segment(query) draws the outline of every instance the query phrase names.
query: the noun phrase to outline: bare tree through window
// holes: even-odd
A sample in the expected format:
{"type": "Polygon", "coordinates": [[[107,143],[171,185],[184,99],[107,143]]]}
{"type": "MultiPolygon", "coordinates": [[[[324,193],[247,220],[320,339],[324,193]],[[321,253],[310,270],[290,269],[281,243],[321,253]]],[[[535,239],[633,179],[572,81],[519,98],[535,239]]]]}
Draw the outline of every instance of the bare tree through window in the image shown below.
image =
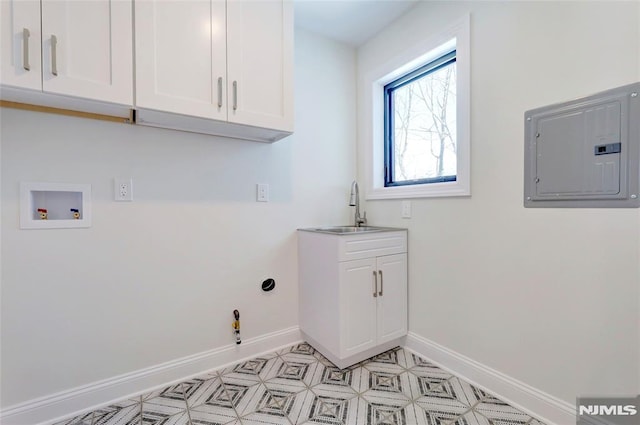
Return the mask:
{"type": "Polygon", "coordinates": [[[404,182],[419,180],[456,177],[456,64],[454,59],[446,64],[408,81],[400,84],[390,90],[393,114],[392,145],[387,147],[393,151],[393,182],[404,182]]]}

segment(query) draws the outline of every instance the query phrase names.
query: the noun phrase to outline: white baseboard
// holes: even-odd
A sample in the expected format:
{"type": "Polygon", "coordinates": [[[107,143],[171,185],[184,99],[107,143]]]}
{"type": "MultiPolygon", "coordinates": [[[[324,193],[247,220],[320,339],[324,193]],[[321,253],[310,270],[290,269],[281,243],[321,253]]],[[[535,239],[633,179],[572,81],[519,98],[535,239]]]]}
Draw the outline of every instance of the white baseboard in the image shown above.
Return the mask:
{"type": "MultiPolygon", "coordinates": [[[[232,344],[89,384],[8,407],[0,412],[0,422],[4,425],[48,425],[70,416],[93,410],[119,400],[136,396],[234,363],[302,341],[300,331],[297,326],[246,340],[240,345],[232,344]]],[[[475,385],[497,396],[505,401],[550,425],[575,425],[575,406],[541,391],[443,346],[410,332],[406,338],[406,348],[475,385]]]]}
{"type": "Polygon", "coordinates": [[[418,335],[410,332],[406,340],[406,348],[427,359],[446,370],[481,388],[536,418],[549,425],[575,425],[576,421],[575,406],[541,391],[465,356],[418,335]]]}
{"type": "Polygon", "coordinates": [[[0,412],[0,422],[4,425],[15,425],[52,424],[63,418],[93,410],[121,399],[134,397],[161,387],[182,381],[206,372],[221,368],[234,363],[302,341],[299,327],[296,326],[258,337],[245,340],[239,345],[233,344],[189,356],[71,389],[8,407],[0,412]]]}

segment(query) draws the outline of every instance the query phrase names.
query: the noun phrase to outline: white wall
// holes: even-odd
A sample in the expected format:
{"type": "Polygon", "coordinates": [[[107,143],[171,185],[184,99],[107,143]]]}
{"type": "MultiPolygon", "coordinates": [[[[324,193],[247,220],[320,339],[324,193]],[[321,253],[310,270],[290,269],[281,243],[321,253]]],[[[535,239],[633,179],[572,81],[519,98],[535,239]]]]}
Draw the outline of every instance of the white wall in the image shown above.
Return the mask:
{"type": "MultiPolygon", "coordinates": [[[[638,346],[638,364],[640,364],[640,325],[638,328],[638,338],[637,342],[638,346]]],[[[640,81],[640,54],[638,54],[637,80],[640,81]]],[[[638,311],[640,311],[640,289],[638,292],[638,311]]],[[[638,30],[637,37],[638,43],[640,46],[640,30],[638,30]]],[[[640,366],[638,369],[638,376],[639,388],[640,386],[640,366]]],[[[638,8],[638,22],[640,22],[640,5],[638,8]]],[[[640,261],[638,261],[638,274],[640,277],[640,261]]],[[[640,213],[638,216],[639,226],[640,229],[640,213]]],[[[639,247],[640,252],[640,236],[638,241],[639,247]]],[[[640,393],[640,387],[638,391],[640,393]]]]}
{"type": "Polygon", "coordinates": [[[7,109],[1,109],[2,210],[2,331],[1,358],[3,407],[233,343],[231,325],[233,308],[240,309],[243,338],[247,339],[297,325],[297,279],[296,228],[345,222],[349,218],[348,190],[355,173],[355,50],[300,31],[296,32],[296,134],[272,145],[7,109]],[[82,230],[19,230],[18,190],[20,181],[90,183],[93,191],[93,227],[82,230]],[[113,177],[133,177],[134,203],[113,202],[113,177]],[[255,183],[270,183],[271,203],[255,203],[255,183]],[[267,294],[260,290],[260,282],[270,276],[278,282],[274,292],[267,294]]]}
{"type": "MultiPolygon", "coordinates": [[[[587,95],[640,80],[640,3],[634,2],[423,2],[358,50],[359,85],[366,71],[390,59],[405,44],[414,45],[419,38],[427,39],[469,12],[471,17],[471,93],[472,197],[412,200],[412,219],[400,220],[400,201],[368,201],[365,208],[372,224],[409,227],[409,319],[412,332],[574,405],[576,395],[633,394],[640,390],[639,313],[640,215],[638,209],[524,209],[522,204],[523,178],[523,115],[526,110],[587,95]]],[[[359,136],[371,124],[359,103],[359,136]]],[[[360,137],[358,153],[368,141],[360,137]]],[[[361,180],[364,166],[359,155],[361,180]]]]}

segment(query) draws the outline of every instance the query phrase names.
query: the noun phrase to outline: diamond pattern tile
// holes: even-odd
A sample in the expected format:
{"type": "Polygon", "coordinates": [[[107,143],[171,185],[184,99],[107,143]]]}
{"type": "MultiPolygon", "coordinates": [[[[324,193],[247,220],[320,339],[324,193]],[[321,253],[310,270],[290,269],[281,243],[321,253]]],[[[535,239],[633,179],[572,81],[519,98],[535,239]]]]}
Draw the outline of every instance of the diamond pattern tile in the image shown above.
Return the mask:
{"type": "Polygon", "coordinates": [[[223,380],[235,379],[249,381],[256,383],[268,377],[274,365],[275,364],[281,361],[278,357],[269,358],[263,357],[259,357],[238,364],[222,371],[221,374],[223,380]]]}
{"type": "Polygon", "coordinates": [[[518,410],[504,402],[494,397],[489,397],[474,407],[474,410],[483,416],[489,419],[491,425],[521,425],[528,424],[532,418],[528,415],[518,410]]]}
{"type": "Polygon", "coordinates": [[[55,423],[54,425],[91,425],[93,420],[93,416],[94,412],[89,412],[84,414],[76,416],[77,417],[68,418],[60,422],[55,423]]]}
{"type": "MultiPolygon", "coordinates": [[[[141,420],[143,424],[152,424],[159,423],[174,424],[173,420],[169,421],[172,417],[186,413],[187,405],[183,395],[181,399],[175,397],[176,393],[171,392],[170,394],[164,393],[160,396],[147,400],[143,401],[142,406],[141,420]]],[[[185,422],[176,422],[180,424],[185,422]]]]}
{"type": "Polygon", "coordinates": [[[414,365],[408,369],[409,372],[417,376],[421,377],[438,378],[442,380],[446,380],[451,378],[453,376],[451,374],[445,371],[430,363],[426,362],[422,362],[422,363],[414,365]]]}
{"type": "Polygon", "coordinates": [[[455,376],[407,350],[398,347],[344,369],[339,369],[308,343],[301,343],[252,359],[163,388],[94,411],[73,416],[54,425],[353,425],[546,425],[477,387],[455,376]]]}
{"type": "Polygon", "coordinates": [[[156,411],[143,411],[140,418],[140,425],[190,425],[190,422],[188,414],[186,410],[173,415],[156,411]]]}
{"type": "Polygon", "coordinates": [[[192,425],[222,425],[236,422],[238,418],[236,411],[232,408],[218,406],[211,404],[204,404],[189,409],[189,413],[192,425]]]}
{"type": "Polygon", "coordinates": [[[111,406],[94,412],[93,425],[135,425],[140,424],[141,408],[140,403],[125,407],[121,407],[118,405],[111,406]]]}
{"type": "Polygon", "coordinates": [[[358,411],[358,397],[345,398],[339,394],[334,395],[328,394],[316,394],[314,393],[312,397],[308,398],[308,404],[304,412],[306,415],[307,422],[297,422],[300,423],[313,423],[328,424],[345,425],[353,422],[358,411]]]}

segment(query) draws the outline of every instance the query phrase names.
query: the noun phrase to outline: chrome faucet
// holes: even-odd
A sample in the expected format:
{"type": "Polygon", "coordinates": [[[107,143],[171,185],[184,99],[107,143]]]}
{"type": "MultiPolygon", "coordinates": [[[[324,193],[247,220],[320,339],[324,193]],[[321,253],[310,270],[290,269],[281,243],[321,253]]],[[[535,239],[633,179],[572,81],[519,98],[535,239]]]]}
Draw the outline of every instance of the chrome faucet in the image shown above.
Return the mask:
{"type": "Polygon", "coordinates": [[[360,214],[359,201],[359,190],[357,182],[355,180],[352,182],[351,189],[349,206],[355,206],[355,214],[354,223],[355,227],[360,227],[367,224],[366,216],[366,210],[361,218],[360,214]]]}

